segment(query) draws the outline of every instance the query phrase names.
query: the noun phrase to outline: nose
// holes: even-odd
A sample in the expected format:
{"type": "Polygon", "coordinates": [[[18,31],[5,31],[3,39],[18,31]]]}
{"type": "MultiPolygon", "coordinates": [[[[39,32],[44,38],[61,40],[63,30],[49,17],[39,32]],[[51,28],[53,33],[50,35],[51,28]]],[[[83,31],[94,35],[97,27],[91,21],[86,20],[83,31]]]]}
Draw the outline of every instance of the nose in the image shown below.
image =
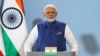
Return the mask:
{"type": "Polygon", "coordinates": [[[53,15],[53,13],[49,13],[49,15],[53,15]]]}
{"type": "Polygon", "coordinates": [[[52,16],[50,17],[54,16],[54,13],[51,12],[50,14],[49,12],[49,16],[52,16]]]}

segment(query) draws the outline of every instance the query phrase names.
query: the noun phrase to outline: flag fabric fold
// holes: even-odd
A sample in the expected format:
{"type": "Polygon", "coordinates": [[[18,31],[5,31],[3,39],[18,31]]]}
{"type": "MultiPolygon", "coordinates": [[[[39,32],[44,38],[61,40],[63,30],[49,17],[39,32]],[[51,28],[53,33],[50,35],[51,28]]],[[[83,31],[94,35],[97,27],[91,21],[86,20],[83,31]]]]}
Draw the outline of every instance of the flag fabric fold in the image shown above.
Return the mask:
{"type": "Polygon", "coordinates": [[[4,56],[1,50],[0,51],[0,56],[4,56]]]}
{"type": "Polygon", "coordinates": [[[2,8],[1,19],[1,27],[3,39],[5,51],[5,54],[6,52],[5,56],[24,56],[23,46],[25,41],[27,37],[28,32],[27,29],[25,15],[23,4],[23,0],[4,0],[3,9],[2,8]]]}
{"type": "Polygon", "coordinates": [[[2,35],[1,30],[1,25],[0,28],[0,56],[4,56],[5,55],[5,51],[4,48],[2,35]]]}

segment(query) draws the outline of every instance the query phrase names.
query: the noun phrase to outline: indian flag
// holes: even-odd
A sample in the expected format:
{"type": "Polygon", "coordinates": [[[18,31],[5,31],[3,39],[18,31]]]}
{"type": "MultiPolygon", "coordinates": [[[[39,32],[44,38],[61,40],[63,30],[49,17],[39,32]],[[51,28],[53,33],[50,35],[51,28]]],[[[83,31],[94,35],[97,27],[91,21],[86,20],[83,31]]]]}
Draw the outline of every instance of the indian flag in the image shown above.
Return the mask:
{"type": "Polygon", "coordinates": [[[45,56],[57,56],[57,47],[45,47],[45,56]]]}
{"type": "Polygon", "coordinates": [[[1,30],[1,25],[0,27],[0,56],[5,56],[5,52],[4,48],[2,35],[1,30]]]}
{"type": "Polygon", "coordinates": [[[6,52],[5,56],[24,56],[24,50],[23,49],[24,43],[27,37],[28,31],[27,33],[27,28],[26,24],[25,15],[23,4],[23,0],[4,0],[3,9],[2,8],[1,19],[1,27],[3,39],[5,51],[5,54],[6,52]]]}
{"type": "Polygon", "coordinates": [[[0,56],[4,56],[1,50],[0,51],[0,56]]]}

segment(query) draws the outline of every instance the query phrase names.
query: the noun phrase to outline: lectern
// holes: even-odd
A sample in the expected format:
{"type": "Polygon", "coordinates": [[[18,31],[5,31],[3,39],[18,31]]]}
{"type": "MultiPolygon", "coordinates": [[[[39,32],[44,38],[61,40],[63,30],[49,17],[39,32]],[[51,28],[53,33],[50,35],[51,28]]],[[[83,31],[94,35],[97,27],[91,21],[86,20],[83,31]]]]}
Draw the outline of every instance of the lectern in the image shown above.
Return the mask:
{"type": "MultiPolygon", "coordinates": [[[[45,53],[46,52],[27,52],[27,56],[46,56],[45,53]]],[[[75,52],[57,52],[57,55],[55,56],[75,56],[75,52]]],[[[48,56],[50,56],[49,54],[48,56]]],[[[51,54],[51,56],[52,56],[52,55],[51,54]]]]}
{"type": "Polygon", "coordinates": [[[63,52],[58,52],[57,49],[57,47],[45,47],[45,52],[27,52],[27,56],[75,56],[75,52],[65,52],[61,51],[63,52]]]}

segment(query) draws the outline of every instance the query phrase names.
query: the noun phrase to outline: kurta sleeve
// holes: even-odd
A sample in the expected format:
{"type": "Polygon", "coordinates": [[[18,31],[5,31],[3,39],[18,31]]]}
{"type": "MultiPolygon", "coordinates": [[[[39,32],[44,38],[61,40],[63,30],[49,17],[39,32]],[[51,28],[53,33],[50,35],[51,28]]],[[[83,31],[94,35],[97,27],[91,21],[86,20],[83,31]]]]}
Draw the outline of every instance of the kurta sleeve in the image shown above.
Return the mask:
{"type": "Polygon", "coordinates": [[[69,45],[71,47],[71,51],[74,51],[77,55],[78,49],[78,44],[70,28],[67,24],[65,27],[65,37],[66,41],[69,45]]]}
{"type": "Polygon", "coordinates": [[[37,41],[38,35],[38,31],[37,24],[32,30],[29,35],[24,45],[24,51],[26,56],[27,52],[32,52],[32,47],[35,43],[37,41]]]}

